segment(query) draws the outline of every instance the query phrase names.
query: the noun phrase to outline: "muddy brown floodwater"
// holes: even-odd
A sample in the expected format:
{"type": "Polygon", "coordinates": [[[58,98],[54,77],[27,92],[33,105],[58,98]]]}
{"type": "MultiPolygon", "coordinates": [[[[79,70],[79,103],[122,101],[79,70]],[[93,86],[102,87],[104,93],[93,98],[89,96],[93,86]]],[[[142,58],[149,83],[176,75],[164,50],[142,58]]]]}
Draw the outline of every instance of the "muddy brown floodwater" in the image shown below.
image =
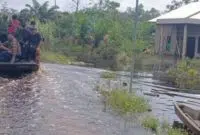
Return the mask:
{"type": "MultiPolygon", "coordinates": [[[[21,79],[10,79],[0,78],[0,135],[149,135],[151,134],[134,122],[125,126],[125,122],[124,119],[117,115],[110,112],[105,112],[104,107],[99,94],[95,89],[100,79],[100,75],[103,70],[91,68],[86,68],[80,67],[49,64],[42,64],[42,73],[40,73],[29,75],[21,79]]],[[[200,95],[168,91],[164,88],[157,87],[164,83],[153,79],[152,74],[143,73],[138,75],[143,77],[134,78],[134,89],[138,94],[143,96],[148,100],[152,107],[154,115],[156,115],[161,120],[165,119],[171,123],[179,120],[174,112],[173,102],[178,101],[186,101],[190,103],[200,104],[200,95]],[[158,97],[146,96],[143,93],[154,93],[158,91],[160,92],[158,97]],[[166,91],[172,94],[166,95],[166,91]]],[[[128,77],[124,73],[120,73],[122,75],[121,80],[125,82],[129,81],[128,77]]]]}

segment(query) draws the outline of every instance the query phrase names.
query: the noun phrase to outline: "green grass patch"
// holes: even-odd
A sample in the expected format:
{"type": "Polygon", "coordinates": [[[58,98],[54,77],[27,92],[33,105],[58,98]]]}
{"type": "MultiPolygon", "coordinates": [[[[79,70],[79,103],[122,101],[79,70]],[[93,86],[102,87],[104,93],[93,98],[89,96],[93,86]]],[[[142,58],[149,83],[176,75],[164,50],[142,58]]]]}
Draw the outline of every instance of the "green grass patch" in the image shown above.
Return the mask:
{"type": "Polygon", "coordinates": [[[63,64],[71,64],[72,60],[72,59],[60,53],[56,52],[46,51],[42,51],[41,54],[41,61],[46,62],[52,63],[63,64]]]}
{"type": "Polygon", "coordinates": [[[188,133],[181,129],[177,129],[169,128],[167,134],[168,135],[188,135],[188,133]]]}
{"type": "Polygon", "coordinates": [[[108,79],[116,79],[117,78],[117,74],[114,72],[104,72],[101,74],[101,78],[108,79]]]}
{"type": "Polygon", "coordinates": [[[150,129],[155,132],[156,132],[158,128],[160,125],[159,120],[153,117],[149,116],[145,117],[146,118],[142,121],[142,125],[146,128],[150,129]]]}
{"type": "Polygon", "coordinates": [[[123,115],[126,115],[127,113],[132,114],[136,113],[140,113],[148,111],[149,107],[149,106],[144,98],[137,96],[135,95],[137,94],[131,94],[126,91],[117,89],[109,92],[107,91],[102,91],[101,89],[101,94],[105,97],[106,103],[106,104],[114,110],[118,112],[123,115]]]}
{"type": "Polygon", "coordinates": [[[144,128],[149,129],[155,133],[155,135],[188,135],[188,133],[183,129],[172,128],[167,122],[168,121],[165,121],[161,124],[158,119],[153,116],[150,116],[148,115],[142,119],[142,125],[144,128]]]}

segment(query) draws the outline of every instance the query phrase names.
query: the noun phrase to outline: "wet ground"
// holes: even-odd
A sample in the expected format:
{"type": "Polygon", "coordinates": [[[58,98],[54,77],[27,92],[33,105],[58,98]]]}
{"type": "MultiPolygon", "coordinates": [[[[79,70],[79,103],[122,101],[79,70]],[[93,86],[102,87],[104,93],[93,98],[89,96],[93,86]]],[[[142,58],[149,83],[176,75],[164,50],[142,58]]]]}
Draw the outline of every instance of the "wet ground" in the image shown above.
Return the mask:
{"type": "MultiPolygon", "coordinates": [[[[123,118],[111,112],[105,112],[104,107],[99,94],[95,88],[101,82],[99,77],[103,70],[91,68],[87,68],[71,66],[67,66],[48,64],[43,64],[41,73],[29,75],[21,79],[10,79],[0,78],[0,135],[77,135],[146,135],[151,134],[142,128],[134,121],[125,126],[125,122],[123,118]]],[[[173,104],[176,101],[186,101],[192,104],[200,104],[200,95],[174,92],[167,90],[167,88],[161,85],[164,82],[152,79],[152,74],[143,73],[138,75],[143,77],[134,78],[134,89],[138,94],[143,96],[148,100],[152,107],[154,115],[158,116],[162,120],[164,119],[171,123],[179,120],[175,114],[173,104]],[[159,95],[157,96],[147,95],[144,93],[151,93],[159,95]]],[[[120,82],[129,82],[128,78],[122,74],[120,78],[120,82]]]]}

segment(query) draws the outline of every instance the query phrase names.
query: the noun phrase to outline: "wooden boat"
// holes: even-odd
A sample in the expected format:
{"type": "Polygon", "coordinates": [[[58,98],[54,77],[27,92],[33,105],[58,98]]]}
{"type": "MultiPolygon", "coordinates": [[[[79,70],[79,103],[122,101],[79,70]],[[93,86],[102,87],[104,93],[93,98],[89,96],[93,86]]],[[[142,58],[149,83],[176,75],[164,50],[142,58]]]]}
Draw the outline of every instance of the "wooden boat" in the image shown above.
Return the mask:
{"type": "Polygon", "coordinates": [[[0,62],[0,70],[1,74],[3,72],[26,72],[37,71],[39,68],[39,64],[38,64],[34,62],[19,62],[12,64],[8,63],[4,63],[0,62]]]}
{"type": "Polygon", "coordinates": [[[33,61],[24,61],[22,58],[21,61],[17,62],[16,62],[12,64],[8,62],[0,62],[0,74],[3,73],[10,73],[8,72],[13,73],[11,72],[15,73],[13,72],[17,73],[16,72],[20,73],[21,71],[21,73],[25,72],[29,72],[38,71],[40,66],[40,48],[36,49],[36,58],[35,62],[33,61]]]}
{"type": "Polygon", "coordinates": [[[185,126],[191,130],[193,134],[198,135],[200,135],[200,110],[198,109],[194,109],[195,107],[193,108],[188,105],[181,103],[175,103],[175,111],[177,115],[184,124],[185,126]]]}

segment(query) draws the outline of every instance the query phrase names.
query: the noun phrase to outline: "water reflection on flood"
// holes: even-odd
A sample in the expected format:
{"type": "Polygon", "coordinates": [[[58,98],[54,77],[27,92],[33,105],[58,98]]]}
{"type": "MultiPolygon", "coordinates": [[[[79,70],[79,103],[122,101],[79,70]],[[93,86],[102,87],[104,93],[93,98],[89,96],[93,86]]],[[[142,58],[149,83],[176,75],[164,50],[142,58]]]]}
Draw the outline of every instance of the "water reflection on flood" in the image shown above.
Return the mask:
{"type": "Polygon", "coordinates": [[[186,91],[178,89],[176,92],[177,88],[168,86],[165,83],[165,82],[153,79],[153,75],[148,73],[145,75],[145,73],[144,72],[142,77],[139,76],[134,79],[134,89],[138,95],[145,97],[148,101],[152,107],[153,114],[157,117],[162,121],[167,121],[171,124],[173,124],[174,121],[178,121],[181,122],[175,113],[174,108],[174,103],[179,101],[185,103],[189,105],[193,105],[200,106],[200,94],[191,94],[196,92],[192,91],[186,91]],[[147,76],[148,77],[144,77],[144,76],[147,76]]]}

